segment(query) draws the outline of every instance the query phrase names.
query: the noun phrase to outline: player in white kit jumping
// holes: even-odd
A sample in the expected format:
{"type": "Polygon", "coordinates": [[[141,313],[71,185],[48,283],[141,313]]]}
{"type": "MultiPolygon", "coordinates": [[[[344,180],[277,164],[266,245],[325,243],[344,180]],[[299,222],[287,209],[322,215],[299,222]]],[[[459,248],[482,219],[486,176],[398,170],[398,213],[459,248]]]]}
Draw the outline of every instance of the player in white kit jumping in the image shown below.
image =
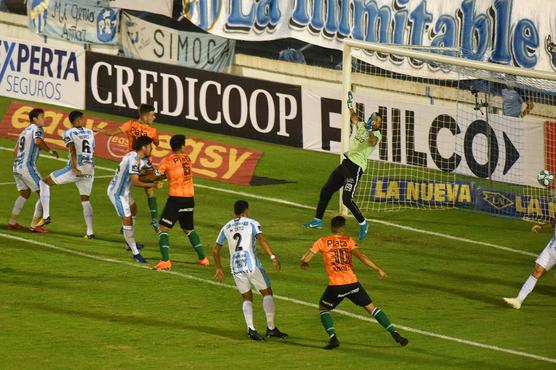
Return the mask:
{"type": "MultiPolygon", "coordinates": [[[[42,127],[45,123],[44,110],[36,108],[29,112],[29,125],[22,131],[17,140],[14,150],[14,154],[13,173],[17,189],[20,195],[15,201],[7,227],[9,230],[17,230],[23,227],[17,223],[17,218],[21,211],[26,201],[30,196],[32,191],[39,193],[40,186],[39,183],[41,178],[36,165],[40,150],[46,151],[55,158],[59,158],[57,152],[49,148],[44,139],[44,132],[42,127]]],[[[31,224],[30,231],[34,232],[43,233],[48,231],[37,225],[43,216],[43,211],[40,199],[35,203],[35,210],[31,224]]]]}
{"type": "Polygon", "coordinates": [[[90,201],[90,196],[92,189],[94,178],[94,158],[95,140],[93,130],[83,127],[84,120],[82,111],[72,111],[68,117],[72,127],[63,133],[63,137],[64,143],[68,149],[69,155],[68,161],[65,167],[51,173],[40,182],[40,198],[43,209],[43,219],[39,224],[40,227],[51,223],[50,212],[50,186],[59,185],[71,183],[75,184],[80,194],[84,217],[87,228],[85,238],[94,239],[93,222],[93,211],[90,201]]]}
{"type": "Polygon", "coordinates": [[[269,279],[257,255],[256,244],[258,240],[270,258],[276,270],[280,271],[280,263],[278,259],[273,253],[262,232],[260,223],[248,217],[250,207],[246,201],[241,200],[236,202],[234,206],[235,218],[228,222],[221,230],[214,247],[213,252],[216,268],[216,280],[222,283],[224,276],[220,255],[223,244],[227,241],[230,254],[230,268],[237,287],[243,298],[243,311],[248,330],[248,335],[252,340],[261,341],[266,339],[256,331],[253,322],[253,300],[252,287],[259,291],[263,297],[263,307],[267,321],[266,336],[286,339],[288,335],[279,331],[274,323],[275,311],[275,305],[269,279]]]}

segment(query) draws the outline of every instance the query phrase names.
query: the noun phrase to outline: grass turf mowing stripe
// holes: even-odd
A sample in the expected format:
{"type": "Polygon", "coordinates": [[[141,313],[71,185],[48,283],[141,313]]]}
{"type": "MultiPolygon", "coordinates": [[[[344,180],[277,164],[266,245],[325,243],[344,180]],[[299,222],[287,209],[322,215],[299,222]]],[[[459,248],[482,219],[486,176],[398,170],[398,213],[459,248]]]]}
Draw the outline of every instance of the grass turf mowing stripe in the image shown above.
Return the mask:
{"type": "MultiPolygon", "coordinates": [[[[533,257],[537,257],[537,254],[507,247],[487,242],[479,241],[447,234],[426,230],[404,225],[397,224],[382,220],[376,219],[366,219],[370,222],[422,234],[429,235],[470,244],[479,245],[512,253],[533,257]]],[[[262,196],[254,194],[200,184],[195,184],[195,187],[231,194],[244,196],[254,199],[266,201],[286,205],[293,206],[298,208],[314,210],[315,207],[285,200],[279,198],[262,196]]],[[[65,162],[68,160],[58,158],[58,159],[45,155],[40,155],[42,157],[65,162]]],[[[96,169],[111,171],[114,171],[114,168],[95,166],[96,169]]],[[[1,150],[13,151],[14,148],[0,147],[1,150]]]]}
{"type": "MultiPolygon", "coordinates": [[[[459,338],[436,333],[414,328],[401,325],[396,326],[406,331],[426,336],[489,350],[556,364],[556,359],[501,347],[459,338]]],[[[58,246],[44,242],[24,238],[0,232],[0,237],[12,240],[23,242],[40,246],[66,253],[99,261],[124,265],[147,270],[150,270],[149,266],[128,261],[111,258],[102,257],[97,255],[86,253],[63,247],[58,246]]],[[[161,272],[184,278],[190,280],[231,289],[237,289],[235,286],[216,282],[212,280],[205,279],[184,273],[170,270],[161,272]]],[[[317,309],[319,305],[280,295],[273,295],[276,299],[312,308],[317,309]]],[[[377,324],[375,320],[367,316],[363,316],[339,309],[333,311],[344,316],[371,323],[377,324]]],[[[161,273],[156,271],[152,273],[161,273]]]]}

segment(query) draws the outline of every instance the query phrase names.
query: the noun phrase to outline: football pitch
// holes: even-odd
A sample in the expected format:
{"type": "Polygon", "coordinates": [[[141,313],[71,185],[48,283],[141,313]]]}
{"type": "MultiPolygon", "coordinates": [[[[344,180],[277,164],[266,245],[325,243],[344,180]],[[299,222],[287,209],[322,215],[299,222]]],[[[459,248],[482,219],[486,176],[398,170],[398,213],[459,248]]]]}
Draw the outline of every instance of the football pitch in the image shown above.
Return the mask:
{"type": "MultiPolygon", "coordinates": [[[[257,176],[289,181],[281,185],[241,186],[197,178],[195,224],[208,255],[221,226],[232,217],[232,205],[238,198],[250,201],[251,216],[262,223],[267,238],[282,263],[282,272],[274,272],[267,256],[261,256],[277,298],[277,325],[290,339],[253,342],[247,339],[240,297],[227,270],[224,284],[214,283],[214,269],[195,265],[196,254],[178,227],[170,232],[172,272],[156,272],[134,263],[119,233],[120,222],[105,192],[117,163],[98,158],[95,183],[91,200],[94,208],[96,240],[83,240],[84,226],[78,193],[74,185],[54,186],[51,192],[53,222],[42,236],[24,231],[7,231],[4,226],[17,194],[11,173],[13,140],[0,139],[0,199],[4,218],[0,223],[0,368],[11,369],[185,368],[189,369],[238,368],[314,368],[493,369],[556,368],[556,315],[556,284],[552,272],[542,279],[519,311],[507,307],[500,297],[515,295],[532,268],[535,258],[553,234],[549,231],[535,235],[529,231],[531,224],[462,210],[429,211],[411,210],[366,214],[371,219],[369,237],[359,246],[389,273],[389,279],[380,281],[374,272],[355,262],[358,277],[378,306],[382,308],[410,341],[408,347],[398,347],[389,334],[362,310],[346,300],[333,315],[341,347],[331,352],[320,349],[328,341],[319,319],[317,304],[327,281],[319,255],[306,272],[299,269],[300,256],[327,230],[305,230],[301,224],[311,219],[321,185],[338,162],[337,156],[186,129],[185,134],[264,152],[256,171],[257,176]]],[[[145,246],[143,253],[151,266],[159,260],[158,240],[151,227],[146,200],[141,189],[133,189],[139,209],[136,236],[145,246]]],[[[42,156],[37,164],[43,176],[65,164],[42,156]]],[[[265,323],[260,296],[254,297],[255,326],[264,333],[265,323]]],[[[30,222],[36,195],[32,195],[18,221],[23,224],[30,222]]],[[[182,134],[185,129],[159,124],[160,130],[182,134]]],[[[351,235],[357,235],[357,224],[353,219],[347,221],[351,235]]],[[[159,208],[164,207],[165,188],[158,191],[159,208]]],[[[9,100],[1,98],[0,114],[4,113],[9,100]]],[[[116,121],[126,118],[95,114],[116,121]]],[[[336,200],[329,209],[338,209],[336,200]]]]}

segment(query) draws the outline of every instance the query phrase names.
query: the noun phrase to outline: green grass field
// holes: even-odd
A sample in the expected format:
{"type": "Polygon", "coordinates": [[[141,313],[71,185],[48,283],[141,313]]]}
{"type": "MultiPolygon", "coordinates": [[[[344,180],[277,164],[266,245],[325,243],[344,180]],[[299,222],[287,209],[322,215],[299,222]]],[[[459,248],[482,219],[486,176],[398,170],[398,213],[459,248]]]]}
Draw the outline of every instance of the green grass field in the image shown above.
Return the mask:
{"type": "MultiPolygon", "coordinates": [[[[197,179],[196,227],[208,253],[222,224],[231,218],[232,202],[243,197],[251,202],[251,215],[263,224],[267,238],[282,261],[282,272],[273,272],[268,257],[262,256],[277,297],[277,327],[291,335],[287,341],[252,342],[247,340],[239,296],[228,274],[224,285],[213,284],[214,269],[194,265],[196,255],[178,228],[170,233],[174,268],[171,273],[152,271],[132,262],[131,255],[123,249],[123,238],[118,232],[120,222],[105,193],[111,171],[98,170],[92,197],[97,241],[83,240],[84,227],[77,189],[72,185],[54,187],[51,191],[53,224],[46,235],[0,230],[0,369],[186,368],[190,369],[239,368],[361,368],[446,369],[459,368],[492,369],[556,368],[555,331],[556,284],[551,273],[543,279],[519,311],[506,307],[500,297],[515,295],[532,268],[536,255],[551,237],[551,233],[534,234],[529,231],[530,224],[466,211],[436,211],[408,210],[367,215],[383,223],[371,222],[370,237],[360,245],[391,277],[383,281],[357,263],[358,276],[374,300],[410,340],[408,347],[399,348],[382,328],[366,318],[364,311],[345,301],[333,316],[342,347],[332,353],[321,349],[328,339],[320,323],[316,305],[327,282],[319,256],[308,271],[300,271],[298,260],[316,239],[327,231],[306,231],[300,226],[314,215],[312,210],[302,206],[314,206],[323,181],[337,163],[338,157],[186,129],[185,134],[257,149],[264,153],[255,175],[290,180],[289,184],[249,187],[197,179]],[[298,204],[286,204],[264,198],[276,198],[298,204]]],[[[143,254],[152,265],[159,260],[157,238],[150,226],[145,196],[137,189],[134,194],[139,206],[137,239],[147,244],[143,254]]],[[[11,173],[11,152],[0,150],[0,201],[5,223],[17,195],[11,173]]],[[[43,176],[64,165],[60,162],[41,157],[38,165],[43,176]]],[[[255,298],[255,323],[262,332],[265,326],[260,296],[255,298]]],[[[32,196],[20,218],[20,223],[29,223],[36,195],[32,196]]],[[[97,166],[115,168],[115,163],[98,159],[97,166]]],[[[161,129],[177,133],[185,130],[160,124],[161,129]]],[[[0,138],[0,148],[13,147],[13,142],[0,138]]],[[[8,99],[0,99],[0,115],[5,111],[8,99]]],[[[158,197],[161,209],[165,200],[163,188],[158,197]]],[[[350,219],[350,232],[356,234],[356,222],[350,219]]]]}

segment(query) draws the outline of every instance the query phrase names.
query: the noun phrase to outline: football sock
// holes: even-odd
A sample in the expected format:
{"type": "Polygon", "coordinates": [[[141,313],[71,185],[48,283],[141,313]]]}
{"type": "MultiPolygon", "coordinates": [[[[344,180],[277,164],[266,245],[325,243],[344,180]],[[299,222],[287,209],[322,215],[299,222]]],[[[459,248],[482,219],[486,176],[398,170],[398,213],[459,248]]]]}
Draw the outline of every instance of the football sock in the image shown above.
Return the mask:
{"type": "Polygon", "coordinates": [[[158,211],[157,200],[155,196],[151,196],[153,197],[148,197],[148,205],[150,210],[151,218],[152,220],[157,221],[158,219],[158,211]]]}
{"type": "Polygon", "coordinates": [[[321,322],[327,333],[328,333],[329,337],[336,335],[336,334],[332,317],[329,311],[322,311],[324,312],[320,312],[320,316],[321,322]]]}
{"type": "Polygon", "coordinates": [[[191,244],[195,250],[198,256],[198,259],[204,259],[205,257],[204,251],[199,237],[195,230],[191,230],[187,235],[189,240],[191,244]]]}
{"type": "Polygon", "coordinates": [[[90,201],[84,201],[82,202],[83,214],[84,218],[87,228],[87,235],[91,235],[94,234],[93,227],[93,210],[90,201]]]}
{"type": "Polygon", "coordinates": [[[124,225],[123,227],[123,231],[124,237],[133,254],[134,255],[140,254],[137,248],[136,243],[134,236],[134,233],[133,226],[129,225],[124,225]]]}
{"type": "Polygon", "coordinates": [[[37,224],[41,218],[43,214],[43,210],[41,200],[40,202],[40,198],[35,204],[35,208],[31,225],[32,228],[36,227],[37,224]]]}
{"type": "Polygon", "coordinates": [[[253,312],[252,301],[244,300],[243,303],[243,311],[246,324],[249,329],[254,330],[255,330],[253,322],[253,312]]]}
{"type": "Polygon", "coordinates": [[[378,323],[391,333],[396,331],[394,324],[392,324],[386,314],[379,308],[375,308],[372,313],[372,316],[376,319],[378,323]]]}
{"type": "Polygon", "coordinates": [[[9,224],[12,225],[16,224],[17,220],[17,216],[20,214],[23,207],[27,199],[21,196],[19,196],[15,201],[9,221],[9,224]]]}
{"type": "Polygon", "coordinates": [[[275,315],[275,304],[273,298],[273,296],[269,295],[265,295],[267,296],[263,296],[263,308],[266,316],[267,322],[267,328],[271,330],[275,329],[275,325],[274,321],[275,315]]]}
{"type": "Polygon", "coordinates": [[[136,222],[136,216],[132,216],[132,225],[135,226],[136,222]]]}
{"type": "Polygon", "coordinates": [[[159,234],[159,246],[162,259],[162,261],[168,261],[169,259],[169,247],[170,249],[169,242],[169,237],[167,233],[166,232],[162,232],[160,233],[159,234]]]}
{"type": "Polygon", "coordinates": [[[50,216],[50,186],[46,183],[41,180],[39,183],[40,185],[40,200],[42,204],[43,209],[43,213],[42,217],[46,219],[50,216]]]}
{"type": "Polygon", "coordinates": [[[537,279],[532,276],[529,276],[519,292],[517,299],[521,302],[523,302],[526,298],[533,290],[534,289],[537,282],[537,279]]]}

